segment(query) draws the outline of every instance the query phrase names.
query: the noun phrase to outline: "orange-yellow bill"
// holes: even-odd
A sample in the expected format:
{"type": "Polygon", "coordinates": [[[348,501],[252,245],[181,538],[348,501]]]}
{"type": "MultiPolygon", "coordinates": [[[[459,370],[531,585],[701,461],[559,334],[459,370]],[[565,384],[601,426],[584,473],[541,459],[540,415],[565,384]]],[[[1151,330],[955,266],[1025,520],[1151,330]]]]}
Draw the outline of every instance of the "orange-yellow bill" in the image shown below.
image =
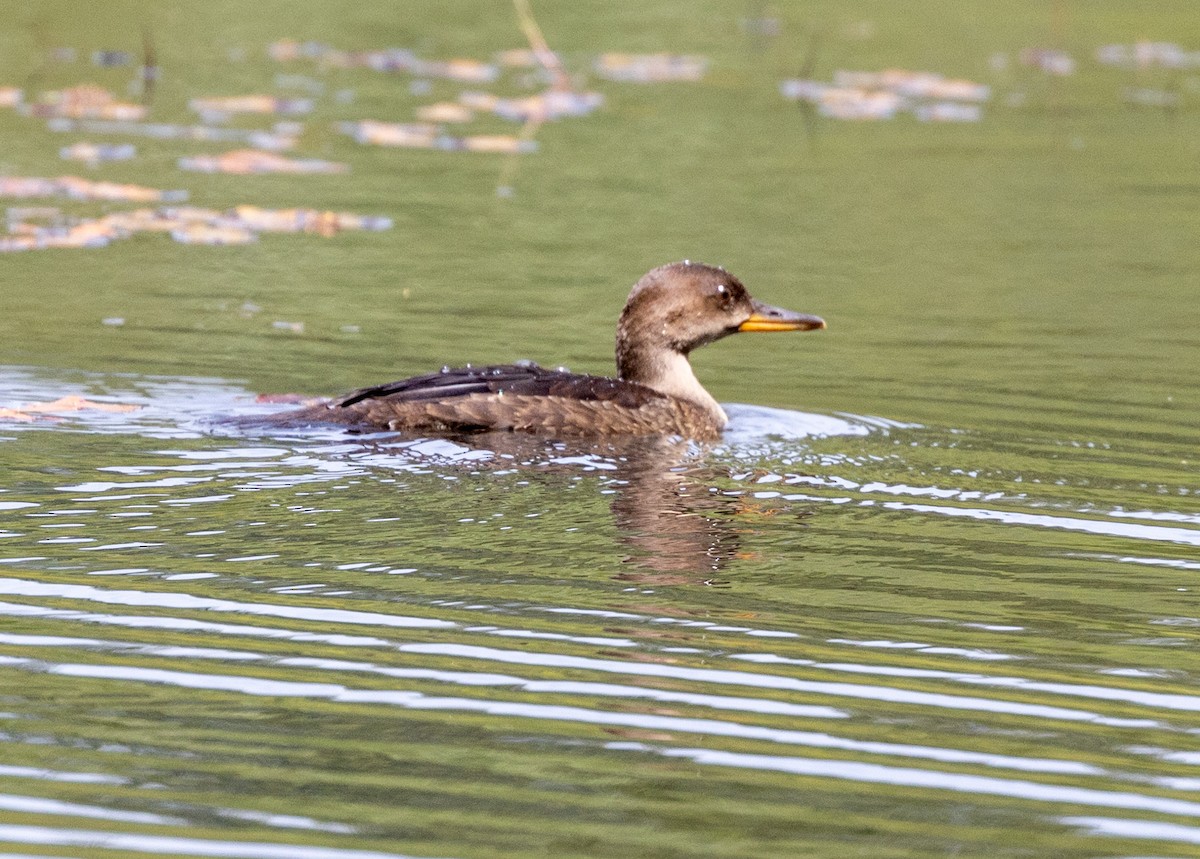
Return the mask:
{"type": "Polygon", "coordinates": [[[738,332],[775,332],[822,329],[826,327],[825,321],[820,317],[795,312],[754,301],[752,315],[738,327],[738,332]]]}

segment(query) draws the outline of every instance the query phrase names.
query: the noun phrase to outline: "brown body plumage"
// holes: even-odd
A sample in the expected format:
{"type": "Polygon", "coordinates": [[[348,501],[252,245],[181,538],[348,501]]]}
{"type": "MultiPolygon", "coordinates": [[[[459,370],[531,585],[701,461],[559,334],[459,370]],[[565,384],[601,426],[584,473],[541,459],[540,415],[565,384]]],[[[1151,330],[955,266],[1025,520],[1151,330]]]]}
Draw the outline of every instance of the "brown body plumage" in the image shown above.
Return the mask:
{"type": "Polygon", "coordinates": [[[682,261],[656,268],[641,278],[631,291],[618,325],[616,351],[618,374],[616,379],[545,369],[532,363],[451,369],[359,390],[328,402],[267,418],[268,422],[285,424],[334,423],[356,428],[451,433],[509,430],[569,437],[629,435],[675,435],[698,439],[718,439],[727,419],[723,410],[694,377],[686,355],[693,349],[739,331],[782,331],[824,328],[822,319],[772,307],[753,300],[738,279],[722,269],[682,261]]]}

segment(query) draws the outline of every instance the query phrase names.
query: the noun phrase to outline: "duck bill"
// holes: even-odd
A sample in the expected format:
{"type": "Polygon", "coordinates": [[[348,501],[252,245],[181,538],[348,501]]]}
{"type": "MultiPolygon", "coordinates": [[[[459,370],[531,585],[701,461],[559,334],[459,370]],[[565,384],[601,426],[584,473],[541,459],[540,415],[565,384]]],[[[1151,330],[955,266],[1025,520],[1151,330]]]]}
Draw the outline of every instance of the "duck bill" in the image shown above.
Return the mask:
{"type": "Polygon", "coordinates": [[[803,314],[753,301],[753,314],[738,327],[738,332],[777,332],[822,329],[826,327],[825,321],[821,318],[813,315],[803,314]]]}

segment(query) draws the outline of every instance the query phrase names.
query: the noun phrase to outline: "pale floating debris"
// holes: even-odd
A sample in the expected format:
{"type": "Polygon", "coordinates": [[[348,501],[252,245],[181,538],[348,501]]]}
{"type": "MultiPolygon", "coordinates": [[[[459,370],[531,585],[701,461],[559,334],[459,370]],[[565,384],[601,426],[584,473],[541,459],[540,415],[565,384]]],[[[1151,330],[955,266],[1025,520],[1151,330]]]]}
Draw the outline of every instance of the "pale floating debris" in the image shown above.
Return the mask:
{"type": "Polygon", "coordinates": [[[822,115],[833,118],[849,120],[873,120],[890,119],[906,105],[906,100],[897,93],[884,90],[873,91],[845,88],[832,88],[825,92],[818,106],[822,115]]]}
{"type": "Polygon", "coordinates": [[[705,57],[662,53],[650,54],[630,54],[613,52],[600,55],[593,66],[597,74],[606,79],[623,82],[642,83],[677,81],[700,81],[707,70],[708,61],[705,57]]]}
{"type": "Polygon", "coordinates": [[[18,228],[12,236],[0,237],[0,252],[10,252],[59,248],[96,248],[106,246],[114,237],[102,226],[93,221],[85,221],[69,226],[54,226],[31,229],[18,228]]]}
{"type": "Polygon", "coordinates": [[[345,51],[320,43],[284,39],[268,46],[268,56],[277,61],[313,60],[326,67],[343,68],[368,68],[378,71],[407,73],[421,77],[429,77],[479,83],[492,83],[500,74],[496,65],[467,58],[457,58],[441,61],[423,60],[410,50],[394,48],[371,51],[345,51]]]}
{"type": "Polygon", "coordinates": [[[215,142],[244,143],[259,149],[274,151],[285,151],[296,147],[298,132],[294,130],[296,123],[280,122],[270,131],[222,128],[200,125],[181,125],[124,121],[55,118],[48,121],[47,126],[50,130],[61,132],[82,132],[92,134],[125,134],[163,140],[189,140],[215,142]]]}
{"type": "Polygon", "coordinates": [[[455,137],[446,135],[439,126],[425,123],[387,123],[370,120],[362,120],[357,122],[346,122],[338,124],[338,130],[352,137],[359,143],[395,147],[500,153],[529,153],[537,150],[537,142],[508,135],[482,135],[455,137]]]}
{"type": "Polygon", "coordinates": [[[955,102],[933,102],[916,106],[912,111],[919,121],[946,122],[979,122],[982,117],[982,111],[980,106],[976,104],[966,104],[955,102]]]}
{"type": "Polygon", "coordinates": [[[879,72],[868,72],[839,70],[834,73],[834,86],[870,90],[886,90],[908,98],[936,99],[980,102],[990,99],[990,87],[963,79],[948,79],[938,74],[900,69],[889,69],[879,72]]]}
{"type": "Polygon", "coordinates": [[[780,83],[780,93],[786,99],[796,101],[804,101],[814,103],[818,103],[825,97],[826,93],[834,88],[831,84],[809,79],[786,79],[780,83]]]}
{"type": "Polygon", "coordinates": [[[351,334],[357,334],[361,333],[361,326],[352,324],[341,325],[339,329],[342,333],[351,334]]]}
{"type": "Polygon", "coordinates": [[[1044,48],[1026,48],[1020,51],[1018,57],[1021,64],[1055,76],[1071,76],[1075,70],[1075,61],[1071,55],[1061,50],[1044,48]]]}
{"type": "Polygon", "coordinates": [[[119,413],[124,413],[140,410],[142,406],[135,404],[99,402],[90,400],[77,395],[68,395],[51,402],[26,404],[21,410],[48,413],[67,411],[76,411],[85,409],[119,413]]]}
{"type": "Polygon", "coordinates": [[[386,146],[416,148],[436,148],[442,131],[439,126],[427,123],[389,123],[370,120],[362,120],[355,122],[342,122],[337,125],[338,130],[363,144],[386,146]]]}
{"type": "Polygon", "coordinates": [[[16,107],[22,104],[23,100],[23,89],[12,86],[0,86],[0,107],[16,107]]]}
{"type": "Polygon", "coordinates": [[[284,98],[272,95],[255,94],[241,96],[192,98],[189,102],[189,108],[207,121],[221,121],[237,114],[280,115],[288,116],[305,115],[312,111],[314,104],[311,98],[284,98]]]}
{"type": "Polygon", "coordinates": [[[226,216],[220,211],[185,206],[162,209],[141,209],[107,214],[100,219],[117,236],[123,237],[141,232],[170,232],[190,223],[220,223],[226,216]]]}
{"type": "Polygon", "coordinates": [[[130,160],[136,156],[136,148],[131,144],[98,144],[87,142],[79,142],[71,146],[60,148],[59,153],[61,159],[85,162],[88,166],[95,167],[102,163],[115,161],[130,160]]]}
{"type": "Polygon", "coordinates": [[[249,205],[241,205],[232,210],[233,216],[241,223],[258,232],[296,232],[315,233],[330,236],[344,230],[379,231],[390,229],[393,225],[392,219],[379,216],[367,216],[309,209],[294,209],[272,210],[249,205]]]}
{"type": "Polygon", "coordinates": [[[498,52],[493,55],[494,61],[501,66],[511,68],[534,68],[540,65],[537,55],[533,50],[526,48],[518,48],[498,52]]]}
{"type": "Polygon", "coordinates": [[[449,138],[445,139],[455,144],[446,148],[480,152],[518,154],[536,151],[536,142],[531,140],[525,140],[509,135],[476,135],[459,138],[449,138]]]}
{"type": "Polygon", "coordinates": [[[182,190],[160,190],[136,185],[94,181],[72,176],[63,176],[55,178],[0,176],[0,197],[30,198],[64,196],[79,200],[92,200],[138,202],[171,202],[187,200],[187,192],[182,190]]]}
{"type": "Polygon", "coordinates": [[[886,120],[908,110],[923,121],[979,121],[983,115],[978,103],[990,98],[990,87],[965,80],[949,79],[932,73],[890,69],[880,72],[836,71],[832,83],[803,79],[784,80],[780,85],[781,96],[788,99],[816,104],[820,115],[847,120],[886,120]]]}
{"type": "Polygon", "coordinates": [[[453,102],[441,102],[417,107],[416,116],[419,121],[426,123],[463,123],[471,121],[474,117],[474,111],[466,105],[453,102]]]}
{"type": "Polygon", "coordinates": [[[1106,45],[1098,48],[1095,55],[1098,62],[1105,65],[1111,65],[1126,68],[1146,68],[1154,66],[1173,69],[1200,68],[1200,51],[1187,51],[1176,43],[1140,41],[1131,45],[1117,44],[1106,45]]]}
{"type": "Polygon", "coordinates": [[[784,80],[780,86],[781,95],[790,100],[803,101],[817,105],[820,114],[832,118],[848,120],[881,120],[893,118],[907,103],[905,99],[896,93],[884,90],[869,90],[837,86],[809,80],[784,80]]]}
{"type": "Polygon", "coordinates": [[[303,334],[305,329],[305,322],[293,322],[277,320],[272,323],[272,328],[279,330],[283,330],[298,334],[303,334]]]}
{"type": "Polygon", "coordinates": [[[143,408],[135,404],[111,403],[92,401],[77,395],[69,395],[50,402],[34,402],[24,404],[15,409],[9,408],[0,408],[0,418],[26,422],[43,418],[54,419],[52,415],[83,410],[97,410],[109,412],[130,412],[143,408]]]}
{"type": "Polygon", "coordinates": [[[132,57],[129,52],[118,50],[98,50],[93,52],[91,56],[92,64],[98,67],[107,68],[126,66],[132,64],[132,57]]]}
{"type": "Polygon", "coordinates": [[[102,325],[113,327],[120,327],[124,325],[126,321],[124,317],[107,317],[101,320],[102,325]]]}
{"type": "Polygon", "coordinates": [[[598,109],[603,103],[603,95],[593,92],[578,92],[552,89],[539,94],[523,98],[502,98],[486,92],[464,92],[460,94],[459,102],[472,109],[494,113],[503,118],[518,121],[550,121],[566,117],[584,116],[598,109]]]}
{"type": "Polygon", "coordinates": [[[252,149],[230,151],[220,155],[202,155],[179,158],[178,163],[179,168],[187,171],[241,175],[252,175],[274,173],[297,174],[339,174],[348,172],[348,165],[319,159],[293,159],[273,153],[252,149]]]}
{"type": "Polygon", "coordinates": [[[245,205],[226,211],[183,206],[110,213],[96,218],[81,219],[70,225],[39,226],[26,221],[9,223],[10,236],[0,238],[0,252],[64,248],[102,247],[114,240],[128,238],[139,233],[167,233],[178,243],[210,245],[237,245],[256,241],[260,233],[309,233],[328,237],[344,230],[378,231],[391,228],[393,222],[388,218],[306,209],[274,210],[245,205]]]}
{"type": "Polygon", "coordinates": [[[429,77],[441,78],[471,83],[491,83],[497,79],[499,72],[496,66],[468,58],[456,58],[444,61],[418,61],[413,68],[400,68],[396,70],[429,77]]]}
{"type": "Polygon", "coordinates": [[[36,101],[20,106],[21,112],[27,115],[42,117],[90,118],[134,121],[143,119],[147,111],[144,105],[121,102],[105,89],[93,84],[82,84],[67,89],[42,93],[36,101]]]}
{"type": "Polygon", "coordinates": [[[170,237],[182,245],[249,245],[258,239],[258,235],[244,227],[235,227],[228,224],[190,223],[185,226],[170,230],[170,237]]]}

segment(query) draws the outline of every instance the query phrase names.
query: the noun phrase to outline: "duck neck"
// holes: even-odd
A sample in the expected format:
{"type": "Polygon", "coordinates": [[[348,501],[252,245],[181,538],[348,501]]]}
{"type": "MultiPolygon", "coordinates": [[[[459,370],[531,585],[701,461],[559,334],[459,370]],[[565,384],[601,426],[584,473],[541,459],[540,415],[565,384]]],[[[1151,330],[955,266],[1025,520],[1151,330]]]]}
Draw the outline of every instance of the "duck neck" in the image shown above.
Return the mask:
{"type": "Polygon", "coordinates": [[[709,412],[721,428],[729,421],[722,407],[701,384],[695,375],[688,359],[684,353],[671,349],[638,349],[621,342],[617,351],[618,378],[646,386],[666,395],[690,401],[709,412]]]}

